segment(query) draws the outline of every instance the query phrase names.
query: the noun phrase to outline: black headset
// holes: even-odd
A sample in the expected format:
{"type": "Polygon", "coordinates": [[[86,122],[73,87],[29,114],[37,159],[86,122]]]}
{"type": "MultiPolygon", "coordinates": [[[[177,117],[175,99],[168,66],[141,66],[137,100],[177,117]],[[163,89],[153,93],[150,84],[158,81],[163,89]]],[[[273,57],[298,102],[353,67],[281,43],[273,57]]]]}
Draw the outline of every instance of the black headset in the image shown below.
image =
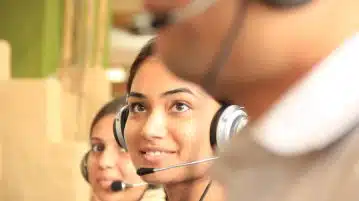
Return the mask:
{"type": "Polygon", "coordinates": [[[261,1],[268,5],[275,7],[292,7],[302,5],[306,3],[308,3],[313,0],[263,0],[261,1]]]}
{"type": "MultiPolygon", "coordinates": [[[[221,150],[226,143],[228,143],[232,136],[236,134],[246,125],[248,121],[248,117],[246,113],[241,106],[234,105],[222,104],[221,108],[217,111],[212,120],[210,128],[210,136],[209,140],[211,145],[221,150]]],[[[121,147],[127,150],[126,140],[125,138],[124,131],[129,112],[128,106],[123,106],[117,114],[114,121],[113,126],[114,135],[117,142],[121,147]]]]}
{"type": "Polygon", "coordinates": [[[85,181],[88,182],[89,182],[88,165],[88,160],[90,152],[91,151],[87,151],[83,157],[80,164],[80,168],[81,174],[85,181]]]}
{"type": "MultiPolygon", "coordinates": [[[[308,3],[312,1],[313,0],[258,0],[265,4],[273,8],[294,8],[308,3]]],[[[160,14],[155,14],[155,15],[151,17],[150,23],[152,24],[149,26],[155,29],[165,26],[171,23],[172,19],[171,17],[174,17],[169,13],[158,13],[160,14]]],[[[251,1],[249,0],[239,0],[242,1],[248,1],[244,3],[248,3],[251,1]]],[[[141,29],[140,27],[137,29],[141,29]]]]}

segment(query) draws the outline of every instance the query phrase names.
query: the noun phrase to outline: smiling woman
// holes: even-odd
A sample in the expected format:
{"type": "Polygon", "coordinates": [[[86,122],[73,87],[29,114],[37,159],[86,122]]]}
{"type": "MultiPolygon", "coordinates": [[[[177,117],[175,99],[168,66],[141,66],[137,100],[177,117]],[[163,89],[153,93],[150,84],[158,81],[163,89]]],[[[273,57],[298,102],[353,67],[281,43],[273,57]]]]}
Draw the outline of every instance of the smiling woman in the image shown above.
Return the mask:
{"type": "MultiPolygon", "coordinates": [[[[216,157],[217,137],[212,138],[212,125],[216,125],[218,119],[226,107],[215,100],[197,85],[174,76],[154,53],[153,48],[153,39],[144,47],[131,67],[127,88],[128,101],[127,109],[129,115],[121,110],[119,116],[121,120],[116,122],[125,122],[124,131],[124,138],[116,134],[121,144],[121,138],[137,168],[164,168],[176,165],[216,157]],[[126,120],[122,121],[123,114],[127,115],[126,120]]],[[[158,184],[163,184],[169,201],[185,200],[190,201],[205,200],[209,201],[214,200],[218,201],[225,200],[224,188],[217,182],[212,180],[209,176],[210,162],[181,168],[174,168],[150,174],[143,175],[142,179],[149,183],[158,184]]]]}
{"type": "Polygon", "coordinates": [[[85,157],[84,163],[86,168],[84,172],[84,176],[91,186],[93,190],[95,197],[102,201],[148,201],[153,200],[160,201],[165,199],[164,193],[161,188],[155,188],[152,186],[143,185],[139,187],[125,189],[125,190],[114,192],[111,188],[112,183],[116,181],[120,181],[127,184],[139,184],[144,183],[137,174],[130,157],[122,148],[118,146],[114,138],[112,127],[115,115],[119,108],[125,104],[125,97],[115,99],[107,104],[96,114],[90,129],[90,137],[91,149],[85,157]]]}

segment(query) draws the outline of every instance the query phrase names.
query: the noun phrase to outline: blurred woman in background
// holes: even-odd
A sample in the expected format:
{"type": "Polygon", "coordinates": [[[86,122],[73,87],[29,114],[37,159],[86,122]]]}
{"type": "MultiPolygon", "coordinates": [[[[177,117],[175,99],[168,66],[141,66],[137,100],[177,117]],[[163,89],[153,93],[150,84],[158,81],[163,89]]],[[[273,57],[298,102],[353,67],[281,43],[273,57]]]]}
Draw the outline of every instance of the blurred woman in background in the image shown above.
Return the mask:
{"type": "Polygon", "coordinates": [[[126,103],[125,97],[120,97],[122,98],[115,99],[103,106],[94,118],[90,128],[90,139],[91,149],[85,158],[87,174],[84,176],[91,186],[94,195],[98,201],[160,201],[166,199],[162,189],[147,185],[131,188],[126,188],[125,190],[115,192],[111,190],[111,184],[115,181],[121,181],[128,184],[133,184],[144,183],[138,175],[129,155],[117,144],[113,134],[113,123],[117,110],[126,103]]]}

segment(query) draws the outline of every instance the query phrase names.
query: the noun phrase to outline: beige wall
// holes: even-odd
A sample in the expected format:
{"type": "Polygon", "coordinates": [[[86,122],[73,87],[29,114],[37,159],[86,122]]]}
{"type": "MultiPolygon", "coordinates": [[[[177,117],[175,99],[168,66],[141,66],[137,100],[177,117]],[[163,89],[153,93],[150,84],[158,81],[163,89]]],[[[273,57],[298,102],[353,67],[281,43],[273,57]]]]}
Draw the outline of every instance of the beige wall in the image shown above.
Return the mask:
{"type": "Polygon", "coordinates": [[[9,65],[10,67],[10,48],[9,43],[4,40],[1,40],[0,38],[0,81],[8,80],[10,77],[10,70],[9,65]]]}
{"type": "Polygon", "coordinates": [[[135,12],[139,11],[143,9],[143,5],[142,7],[143,1],[141,0],[113,0],[112,3],[113,10],[116,12],[124,12],[126,13],[131,12],[135,12]]]}
{"type": "Polygon", "coordinates": [[[61,106],[61,113],[63,134],[65,139],[69,140],[84,141],[88,141],[88,129],[95,114],[103,104],[110,100],[111,92],[111,85],[106,78],[106,74],[104,69],[100,67],[82,69],[70,67],[68,68],[62,68],[59,78],[59,82],[61,86],[62,93],[61,98],[62,99],[61,106]]]}
{"type": "MultiPolygon", "coordinates": [[[[61,78],[27,79],[9,79],[0,81],[0,123],[0,200],[23,201],[38,201],[42,200],[63,201],[84,201],[90,199],[88,184],[82,179],[79,168],[80,161],[87,148],[87,129],[95,111],[110,98],[109,84],[106,80],[102,68],[93,68],[82,72],[82,80],[70,79],[73,74],[70,70],[64,69],[61,78]],[[78,88],[83,89],[83,93],[78,92],[78,88]],[[78,87],[81,83],[85,87],[78,87]]],[[[0,43],[0,77],[8,77],[9,64],[8,59],[9,49],[4,43],[0,43]]]]}
{"type": "MultiPolygon", "coordinates": [[[[9,44],[5,41],[0,39],[0,103],[1,105],[3,90],[4,90],[3,83],[10,78],[10,48],[9,44]]],[[[2,199],[1,199],[3,195],[3,187],[1,181],[3,181],[3,138],[2,129],[4,125],[4,115],[0,115],[0,126],[0,200],[4,200],[2,199]]]]}

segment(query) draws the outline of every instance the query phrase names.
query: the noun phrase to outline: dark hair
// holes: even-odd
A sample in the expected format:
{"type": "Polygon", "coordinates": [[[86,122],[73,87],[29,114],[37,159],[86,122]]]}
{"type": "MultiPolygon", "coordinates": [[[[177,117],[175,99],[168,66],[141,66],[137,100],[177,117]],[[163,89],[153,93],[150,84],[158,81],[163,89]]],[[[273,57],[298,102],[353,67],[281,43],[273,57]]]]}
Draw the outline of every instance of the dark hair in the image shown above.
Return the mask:
{"type": "Polygon", "coordinates": [[[128,94],[130,92],[133,81],[134,78],[138,70],[143,62],[148,58],[153,55],[154,51],[154,48],[155,38],[151,38],[141,50],[140,52],[135,59],[131,66],[127,83],[127,87],[126,88],[128,94]]]}
{"type": "Polygon", "coordinates": [[[91,124],[90,131],[90,136],[92,135],[93,129],[96,124],[104,117],[110,114],[116,114],[116,113],[120,108],[126,104],[126,96],[121,96],[123,97],[116,98],[109,102],[104,105],[98,112],[94,118],[91,124]]]}

